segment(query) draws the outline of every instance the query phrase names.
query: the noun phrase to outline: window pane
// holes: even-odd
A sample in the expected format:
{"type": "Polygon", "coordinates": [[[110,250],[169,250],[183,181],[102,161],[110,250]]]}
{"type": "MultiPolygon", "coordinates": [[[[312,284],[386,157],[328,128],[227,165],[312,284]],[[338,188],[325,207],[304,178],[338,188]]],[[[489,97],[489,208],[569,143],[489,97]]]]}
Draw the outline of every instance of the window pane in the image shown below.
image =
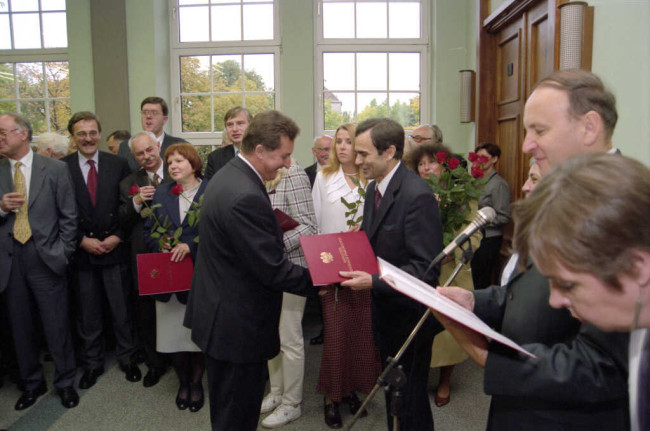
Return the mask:
{"type": "Polygon", "coordinates": [[[210,71],[209,67],[210,56],[187,56],[185,57],[180,57],[180,85],[181,93],[185,93],[210,92],[210,71]]]}
{"type": "Polygon", "coordinates": [[[355,103],[355,98],[354,93],[342,93],[324,92],[324,125],[326,130],[334,130],[343,124],[354,121],[355,103]]]}
{"type": "Polygon", "coordinates": [[[0,99],[15,99],[15,83],[13,69],[13,65],[10,63],[2,63],[0,66],[0,99]]]}
{"type": "Polygon", "coordinates": [[[0,49],[11,49],[11,42],[9,22],[9,14],[0,15],[0,49]]]}
{"type": "Polygon", "coordinates": [[[389,38],[420,38],[420,4],[417,2],[411,2],[403,3],[391,2],[389,5],[389,38]]]}
{"type": "Polygon", "coordinates": [[[46,13],[42,14],[43,24],[43,28],[44,48],[50,48],[67,47],[67,37],[66,12],[60,12],[58,13],[46,13]]]}
{"type": "Polygon", "coordinates": [[[357,3],[357,38],[387,38],[387,6],[385,2],[379,2],[375,3],[357,3]]]}
{"type": "Polygon", "coordinates": [[[14,14],[12,17],[14,37],[14,48],[17,49],[41,48],[40,31],[35,31],[35,29],[40,29],[39,18],[39,14],[14,14]]]}
{"type": "Polygon", "coordinates": [[[359,108],[358,119],[359,122],[370,118],[381,117],[387,117],[387,98],[386,93],[359,93],[357,97],[358,99],[358,110],[359,108]]]}
{"type": "Polygon", "coordinates": [[[180,30],[179,32],[180,42],[188,42],[209,41],[209,22],[208,7],[184,7],[179,9],[179,24],[180,30]]]}
{"type": "Polygon", "coordinates": [[[387,53],[357,53],[357,88],[360,90],[387,90],[387,53]]]}
{"type": "Polygon", "coordinates": [[[16,76],[18,80],[19,88],[19,98],[42,98],[44,95],[43,87],[44,88],[43,80],[42,63],[18,63],[16,66],[16,76]]]}
{"type": "Polygon", "coordinates": [[[197,151],[202,162],[203,170],[204,173],[206,168],[207,164],[208,155],[213,151],[213,146],[211,145],[195,145],[194,147],[197,151]]]}
{"type": "Polygon", "coordinates": [[[10,101],[3,101],[1,102],[0,103],[0,112],[17,112],[17,109],[16,102],[10,101]]]}
{"type": "Polygon", "coordinates": [[[47,132],[48,125],[46,120],[45,109],[45,101],[24,101],[20,103],[20,108],[21,114],[31,121],[33,131],[35,135],[45,132],[47,132]]]}
{"type": "Polygon", "coordinates": [[[70,100],[55,100],[48,103],[49,112],[50,116],[50,130],[62,133],[65,133],[67,128],[67,123],[71,116],[70,100]]]}
{"type": "Polygon", "coordinates": [[[228,41],[241,40],[241,10],[240,6],[211,6],[212,20],[213,18],[212,27],[211,40],[216,41],[228,41]]]}
{"type": "Polygon", "coordinates": [[[244,40],[273,40],[273,4],[265,4],[263,5],[247,5],[243,7],[244,19],[244,40]]]}
{"type": "Polygon", "coordinates": [[[326,3],[323,6],[322,18],[323,22],[323,38],[354,38],[354,3],[345,4],[337,3],[330,4],[326,3]]]}
{"type": "Polygon", "coordinates": [[[45,65],[45,74],[48,86],[48,97],[53,98],[69,98],[70,94],[69,75],[68,62],[47,62],[45,65]]]}
{"type": "Polygon", "coordinates": [[[389,53],[389,90],[393,90],[420,91],[420,53],[389,53]]]}
{"type": "Polygon", "coordinates": [[[55,10],[60,11],[65,11],[66,9],[66,4],[65,0],[41,0],[41,9],[44,11],[51,11],[55,10]]]}
{"type": "Polygon", "coordinates": [[[263,111],[275,108],[274,107],[274,94],[247,94],[244,101],[245,107],[250,111],[253,116],[263,111]]]}
{"type": "Polygon", "coordinates": [[[214,118],[215,130],[220,131],[224,131],[224,117],[227,111],[236,106],[243,106],[243,98],[241,93],[234,94],[222,95],[218,95],[214,96],[214,118]]]}
{"type": "Polygon", "coordinates": [[[274,69],[273,54],[257,54],[255,55],[244,55],[244,62],[246,85],[246,91],[270,91],[274,90],[274,69]]]}
{"type": "Polygon", "coordinates": [[[38,11],[39,9],[38,4],[38,0],[11,0],[12,12],[31,11],[38,11]]]}
{"type": "Polygon", "coordinates": [[[419,95],[416,93],[390,93],[390,118],[396,121],[405,127],[414,126],[419,124],[419,95]]]}
{"type": "MultiPolygon", "coordinates": [[[[201,4],[207,4],[210,2],[207,0],[178,0],[179,7],[180,6],[186,5],[201,4]]],[[[219,1],[213,0],[213,3],[217,3],[219,1]]]]}
{"type": "Polygon", "coordinates": [[[218,92],[241,92],[243,88],[242,85],[241,74],[242,68],[240,55],[224,55],[220,56],[212,56],[213,66],[213,91],[218,92]]]}
{"type": "Polygon", "coordinates": [[[323,53],[324,82],[324,89],[335,90],[354,90],[355,86],[354,73],[354,53],[323,53]]]}
{"type": "Polygon", "coordinates": [[[8,12],[8,2],[6,1],[0,1],[0,12],[8,12]]]}
{"type": "Polygon", "coordinates": [[[210,100],[210,96],[181,96],[181,105],[182,131],[187,132],[210,131],[211,129],[210,115],[211,111],[210,100]]]}

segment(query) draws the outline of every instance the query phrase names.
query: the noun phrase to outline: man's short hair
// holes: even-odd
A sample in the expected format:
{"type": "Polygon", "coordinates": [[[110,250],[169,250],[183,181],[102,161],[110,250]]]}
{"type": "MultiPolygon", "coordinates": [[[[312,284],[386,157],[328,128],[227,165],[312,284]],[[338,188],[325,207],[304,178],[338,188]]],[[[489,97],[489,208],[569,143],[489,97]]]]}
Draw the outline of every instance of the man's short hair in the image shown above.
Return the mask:
{"type": "Polygon", "coordinates": [[[73,127],[77,122],[87,120],[93,120],[96,122],[98,130],[101,134],[101,125],[99,120],[97,116],[93,113],[89,111],[80,111],[72,115],[68,122],[67,129],[72,136],[73,134],[73,127]]]}
{"type": "Polygon", "coordinates": [[[69,143],[68,138],[53,132],[47,132],[39,135],[38,137],[37,146],[40,151],[45,151],[50,148],[54,154],[65,156],[68,152],[68,147],[69,143]]]}
{"type": "Polygon", "coordinates": [[[331,136],[324,134],[317,136],[314,139],[313,144],[313,148],[317,148],[318,144],[318,141],[323,138],[327,138],[333,141],[333,139],[331,136]]]}
{"type": "Polygon", "coordinates": [[[443,135],[441,129],[436,125],[435,125],[424,124],[419,127],[425,127],[429,129],[431,131],[432,135],[432,143],[442,144],[443,140],[443,135]]]}
{"type": "Polygon", "coordinates": [[[404,143],[405,135],[403,127],[399,123],[387,118],[372,118],[365,120],[358,124],[355,133],[355,137],[369,130],[371,139],[378,152],[380,155],[392,145],[396,150],[395,154],[392,158],[401,159],[404,151],[404,143]]]}
{"type": "Polygon", "coordinates": [[[225,128],[225,123],[230,119],[238,115],[240,114],[238,113],[244,112],[245,113],[249,123],[251,122],[253,117],[248,109],[241,106],[236,106],[228,110],[224,116],[224,126],[225,128]]]}
{"type": "Polygon", "coordinates": [[[616,98],[604,85],[601,79],[596,75],[590,72],[580,69],[569,69],[555,72],[540,81],[534,88],[553,88],[567,92],[569,97],[570,107],[570,114],[574,117],[578,117],[583,115],[590,111],[595,111],[600,115],[604,123],[607,139],[612,137],[617,121],[618,116],[616,106],[616,98]]]}
{"type": "Polygon", "coordinates": [[[280,140],[282,136],[286,136],[293,141],[300,132],[300,128],[291,118],[280,112],[275,110],[269,110],[257,114],[252,120],[244,136],[241,149],[244,154],[251,154],[257,145],[262,145],[266,150],[273,151],[280,147],[280,140]]]}
{"type": "Polygon", "coordinates": [[[154,133],[153,133],[149,131],[142,131],[135,134],[131,137],[129,139],[128,144],[130,152],[133,153],[133,142],[143,136],[148,136],[153,139],[153,141],[157,143],[157,139],[154,133]]]}
{"type": "Polygon", "coordinates": [[[17,113],[9,112],[0,114],[0,116],[8,116],[12,118],[17,126],[21,131],[26,130],[28,131],[28,141],[31,142],[32,140],[33,132],[31,124],[29,120],[23,116],[17,113]]]}
{"type": "Polygon", "coordinates": [[[141,102],[140,109],[142,110],[145,104],[160,104],[162,110],[163,116],[168,116],[169,110],[168,111],[168,106],[166,102],[163,98],[155,96],[151,96],[146,98],[141,102]]]}
{"type": "Polygon", "coordinates": [[[499,146],[493,143],[487,142],[485,142],[480,144],[475,148],[475,152],[477,152],[481,150],[485,150],[490,156],[495,157],[500,157],[501,153],[501,150],[499,146]]]}
{"type": "Polygon", "coordinates": [[[127,130],[116,130],[108,136],[107,140],[111,139],[112,137],[118,143],[128,139],[131,138],[131,133],[127,130]]]}

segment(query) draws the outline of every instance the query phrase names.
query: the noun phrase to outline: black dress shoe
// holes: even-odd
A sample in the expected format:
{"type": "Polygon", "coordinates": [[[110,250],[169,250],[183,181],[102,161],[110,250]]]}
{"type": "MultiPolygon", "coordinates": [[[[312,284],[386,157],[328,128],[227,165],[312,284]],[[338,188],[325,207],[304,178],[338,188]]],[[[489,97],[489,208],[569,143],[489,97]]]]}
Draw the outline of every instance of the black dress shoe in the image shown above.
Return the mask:
{"type": "Polygon", "coordinates": [[[79,389],[88,389],[93,386],[96,382],[98,377],[104,373],[104,366],[90,370],[86,370],[83,375],[79,383],[79,389]]]}
{"type": "Polygon", "coordinates": [[[37,398],[47,392],[47,388],[45,382],[42,382],[36,389],[32,390],[25,390],[18,400],[15,405],[15,410],[23,410],[31,406],[36,402],[37,398]]]}
{"type": "Polygon", "coordinates": [[[190,385],[181,383],[176,399],[176,404],[179,410],[183,410],[187,409],[190,403],[190,385]]]}
{"type": "Polygon", "coordinates": [[[333,402],[328,405],[325,399],[324,412],[324,416],[325,422],[327,426],[334,429],[338,429],[342,428],[342,421],[338,406],[339,403],[333,402]]]}
{"type": "Polygon", "coordinates": [[[151,367],[143,379],[143,387],[151,387],[157,384],[162,376],[167,372],[166,368],[162,367],[151,367]]]}
{"type": "Polygon", "coordinates": [[[141,380],[142,376],[141,372],[137,364],[133,363],[129,363],[125,365],[120,364],[120,368],[125,374],[126,379],[131,382],[137,382],[141,380]]]}
{"type": "Polygon", "coordinates": [[[324,332],[322,328],[320,332],[320,334],[310,339],[310,345],[319,345],[323,344],[324,340],[324,332]]]}
{"type": "MultiPolygon", "coordinates": [[[[355,392],[351,392],[351,395],[347,396],[342,399],[348,406],[351,414],[355,416],[362,404],[355,392]]],[[[367,409],[363,409],[365,410],[359,415],[360,418],[368,416],[367,409]]]]}
{"type": "Polygon", "coordinates": [[[66,408],[73,408],[77,406],[79,402],[79,397],[76,391],[73,386],[69,386],[61,389],[57,389],[57,392],[61,400],[61,404],[66,408]]]}
{"type": "Polygon", "coordinates": [[[191,396],[190,396],[189,408],[190,412],[197,412],[203,407],[204,403],[204,395],[203,388],[201,383],[196,384],[192,383],[190,386],[190,392],[191,396]],[[191,399],[197,397],[191,395],[194,395],[198,393],[200,393],[200,397],[196,400],[191,399]]]}

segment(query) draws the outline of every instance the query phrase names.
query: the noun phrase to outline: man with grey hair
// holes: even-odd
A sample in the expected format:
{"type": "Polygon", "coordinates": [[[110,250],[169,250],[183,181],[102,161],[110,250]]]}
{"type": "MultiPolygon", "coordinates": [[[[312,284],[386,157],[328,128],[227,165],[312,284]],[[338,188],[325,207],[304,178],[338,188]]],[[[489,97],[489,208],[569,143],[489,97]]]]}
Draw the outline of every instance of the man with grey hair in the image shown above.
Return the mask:
{"type": "Polygon", "coordinates": [[[42,134],[38,137],[37,144],[37,154],[56,159],[59,159],[67,155],[68,151],[69,140],[64,136],[51,132],[47,132],[42,134]]]}
{"type": "Polygon", "coordinates": [[[305,169],[311,185],[313,187],[316,175],[319,170],[328,163],[330,153],[333,142],[333,138],[327,135],[320,135],[315,138],[312,152],[317,161],[305,169]]]}
{"type": "Polygon", "coordinates": [[[443,137],[441,129],[435,125],[424,124],[414,129],[409,138],[413,142],[417,145],[427,144],[430,143],[434,144],[438,144],[443,142],[443,137]]]}

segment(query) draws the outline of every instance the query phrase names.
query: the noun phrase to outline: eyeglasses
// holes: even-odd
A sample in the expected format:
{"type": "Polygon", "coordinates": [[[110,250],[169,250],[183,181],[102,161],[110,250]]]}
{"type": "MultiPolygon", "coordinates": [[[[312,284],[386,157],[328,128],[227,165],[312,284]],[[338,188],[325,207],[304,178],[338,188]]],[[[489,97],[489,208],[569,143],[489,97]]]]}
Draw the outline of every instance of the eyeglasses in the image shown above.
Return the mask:
{"type": "Polygon", "coordinates": [[[326,152],[330,152],[331,148],[324,148],[316,147],[315,150],[322,153],[326,152]]]}
{"type": "Polygon", "coordinates": [[[409,138],[419,144],[420,143],[428,141],[430,141],[434,138],[428,138],[417,135],[410,135],[409,138]]]}
{"type": "Polygon", "coordinates": [[[158,116],[163,115],[162,112],[158,111],[150,110],[142,110],[141,113],[144,116],[150,116],[154,117],[158,116]]]}
{"type": "Polygon", "coordinates": [[[0,130],[0,135],[1,137],[5,137],[10,133],[15,132],[20,130],[22,129],[17,128],[12,130],[6,131],[2,130],[1,132],[0,130]]]}
{"type": "Polygon", "coordinates": [[[96,138],[99,136],[99,132],[95,130],[93,130],[89,132],[76,132],[74,136],[79,139],[84,139],[88,137],[92,138],[96,138]]]}

